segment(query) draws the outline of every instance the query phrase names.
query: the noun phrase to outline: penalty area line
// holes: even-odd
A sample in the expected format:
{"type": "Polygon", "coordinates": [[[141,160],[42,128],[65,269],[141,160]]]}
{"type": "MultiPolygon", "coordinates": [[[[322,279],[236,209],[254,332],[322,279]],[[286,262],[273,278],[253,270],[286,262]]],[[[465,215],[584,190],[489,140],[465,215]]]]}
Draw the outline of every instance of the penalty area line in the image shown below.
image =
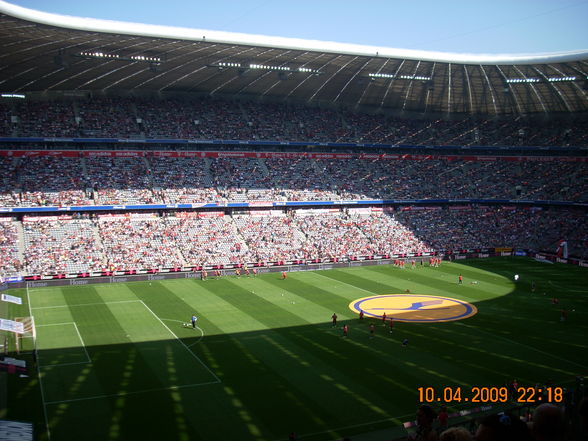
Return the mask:
{"type": "Polygon", "coordinates": [[[147,310],[166,328],[168,332],[172,334],[182,346],[184,346],[189,353],[212,375],[215,379],[217,383],[223,383],[218,376],[190,349],[190,347],[185,344],[166,324],[162,321],[144,301],[140,301],[147,310]]]}
{"type": "MultiPolygon", "coordinates": [[[[193,328],[199,330],[201,334],[197,341],[194,342],[186,346],[189,348],[196,344],[200,342],[204,336],[204,332],[203,331],[200,327],[196,326],[193,328]]],[[[162,321],[169,321],[179,323],[188,323],[180,320],[172,319],[171,319],[161,318],[162,321]]]]}
{"type": "Polygon", "coordinates": [[[184,389],[182,388],[198,387],[208,385],[218,384],[220,381],[213,381],[209,382],[197,383],[192,384],[172,386],[164,388],[155,388],[136,391],[129,392],[125,392],[114,394],[109,394],[87,397],[65,400],[54,401],[50,401],[45,403],[47,405],[51,405],[75,402],[109,398],[117,397],[121,397],[140,394],[154,392],[158,392],[162,391],[184,389]]]}
{"type": "Polygon", "coordinates": [[[588,291],[588,290],[570,289],[565,287],[565,286],[558,284],[560,283],[555,283],[551,281],[548,281],[549,284],[555,288],[560,290],[563,291],[576,292],[583,293],[587,293],[588,291]]]}
{"type": "MultiPolygon", "coordinates": [[[[395,422],[398,420],[404,419],[414,415],[414,413],[403,415],[402,416],[383,418],[385,419],[376,420],[358,424],[339,427],[334,428],[318,432],[308,433],[300,435],[299,434],[299,438],[306,438],[315,436],[323,434],[331,433],[337,431],[346,430],[366,426],[373,424],[377,424],[387,422],[395,422]]],[[[374,429],[374,431],[383,430],[387,428],[382,428],[380,429],[374,429]]],[[[281,441],[283,438],[279,439],[274,441],[281,441]]]]}
{"type": "Polygon", "coordinates": [[[537,348],[533,346],[527,345],[516,341],[500,335],[491,333],[475,327],[458,322],[457,324],[471,329],[471,328],[475,329],[480,332],[490,335],[495,338],[496,337],[500,338],[511,343],[531,349],[537,352],[555,359],[575,365],[579,367],[585,368],[585,366],[575,362],[544,351],[537,348]]]}

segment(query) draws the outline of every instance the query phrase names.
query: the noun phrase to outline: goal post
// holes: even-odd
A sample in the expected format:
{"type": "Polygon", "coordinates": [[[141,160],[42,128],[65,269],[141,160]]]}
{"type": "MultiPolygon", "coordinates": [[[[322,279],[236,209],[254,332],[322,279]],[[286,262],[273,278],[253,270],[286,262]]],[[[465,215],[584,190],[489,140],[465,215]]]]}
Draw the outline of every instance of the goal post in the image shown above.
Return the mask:
{"type": "Polygon", "coordinates": [[[15,347],[17,354],[26,353],[35,353],[36,349],[36,330],[35,326],[34,317],[30,316],[31,317],[16,317],[15,321],[22,324],[22,333],[18,332],[14,332],[15,340],[15,347]]]}

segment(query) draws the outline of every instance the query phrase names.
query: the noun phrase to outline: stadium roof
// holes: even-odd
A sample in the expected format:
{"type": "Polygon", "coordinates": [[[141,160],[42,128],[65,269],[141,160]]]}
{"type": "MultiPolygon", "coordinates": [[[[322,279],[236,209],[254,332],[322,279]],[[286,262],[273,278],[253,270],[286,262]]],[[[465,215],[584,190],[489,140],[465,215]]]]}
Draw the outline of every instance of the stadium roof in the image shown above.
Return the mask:
{"type": "Polygon", "coordinates": [[[588,51],[527,55],[489,55],[455,54],[407,50],[169,27],[65,16],[26,9],[0,0],[0,44],[2,48],[0,71],[0,92],[9,93],[76,91],[109,92],[194,92],[233,98],[264,99],[377,110],[428,113],[520,114],[586,112],[588,108],[588,51]]]}

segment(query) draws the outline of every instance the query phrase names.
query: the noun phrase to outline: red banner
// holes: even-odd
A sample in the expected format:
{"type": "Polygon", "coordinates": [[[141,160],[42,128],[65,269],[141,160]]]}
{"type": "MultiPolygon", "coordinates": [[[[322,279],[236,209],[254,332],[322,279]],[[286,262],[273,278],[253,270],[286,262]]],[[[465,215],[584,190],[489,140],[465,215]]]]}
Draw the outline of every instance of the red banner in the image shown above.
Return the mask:
{"type": "Polygon", "coordinates": [[[488,162],[501,161],[522,162],[526,161],[537,162],[588,162],[588,157],[537,156],[499,156],[479,155],[475,156],[445,155],[381,154],[359,153],[361,154],[337,153],[273,152],[258,152],[186,151],[161,151],[149,152],[137,150],[118,151],[104,150],[83,151],[69,150],[0,150],[0,156],[17,157],[46,156],[75,158],[80,156],[89,157],[141,157],[202,158],[267,158],[271,159],[278,158],[342,159],[379,160],[414,160],[477,161],[488,162]]]}

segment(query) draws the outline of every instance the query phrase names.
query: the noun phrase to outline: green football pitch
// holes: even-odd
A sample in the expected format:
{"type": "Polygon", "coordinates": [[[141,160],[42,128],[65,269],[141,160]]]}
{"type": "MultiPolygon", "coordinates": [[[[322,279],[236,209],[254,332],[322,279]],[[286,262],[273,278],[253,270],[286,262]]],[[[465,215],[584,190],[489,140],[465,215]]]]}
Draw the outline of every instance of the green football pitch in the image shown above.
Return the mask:
{"type": "MultiPolygon", "coordinates": [[[[417,265],[416,269],[380,265],[310,272],[291,272],[284,281],[277,272],[251,277],[228,276],[204,281],[191,279],[12,290],[11,294],[23,297],[24,305],[10,305],[11,316],[33,316],[36,327],[37,362],[28,379],[9,374],[6,419],[35,422],[35,439],[56,441],[133,440],[284,441],[293,430],[304,441],[328,441],[348,436],[357,439],[384,429],[392,432],[413,419],[419,400],[418,387],[434,387],[436,407],[444,387],[462,387],[465,392],[476,386],[502,386],[516,378],[521,385],[564,384],[588,372],[588,269],[557,264],[547,264],[524,258],[491,258],[442,264],[440,268],[417,265]],[[364,320],[349,307],[359,300],[376,296],[399,299],[400,303],[367,304],[364,320]],[[473,305],[468,314],[455,314],[443,302],[418,295],[455,299],[473,305]],[[376,317],[383,311],[396,318],[393,332],[376,317]],[[432,322],[410,322],[413,313],[426,318],[428,310],[434,311],[432,322]],[[185,325],[193,314],[199,317],[195,328],[185,325]],[[449,314],[458,320],[443,321],[443,309],[449,314]],[[341,326],[349,325],[349,336],[344,338],[341,326]],[[337,326],[331,326],[333,312],[338,316],[337,326]],[[567,320],[561,321],[561,309],[568,311],[567,320]],[[375,324],[373,336],[368,327],[375,324]]],[[[448,404],[452,411],[480,406],[464,400],[448,404]]]]}

